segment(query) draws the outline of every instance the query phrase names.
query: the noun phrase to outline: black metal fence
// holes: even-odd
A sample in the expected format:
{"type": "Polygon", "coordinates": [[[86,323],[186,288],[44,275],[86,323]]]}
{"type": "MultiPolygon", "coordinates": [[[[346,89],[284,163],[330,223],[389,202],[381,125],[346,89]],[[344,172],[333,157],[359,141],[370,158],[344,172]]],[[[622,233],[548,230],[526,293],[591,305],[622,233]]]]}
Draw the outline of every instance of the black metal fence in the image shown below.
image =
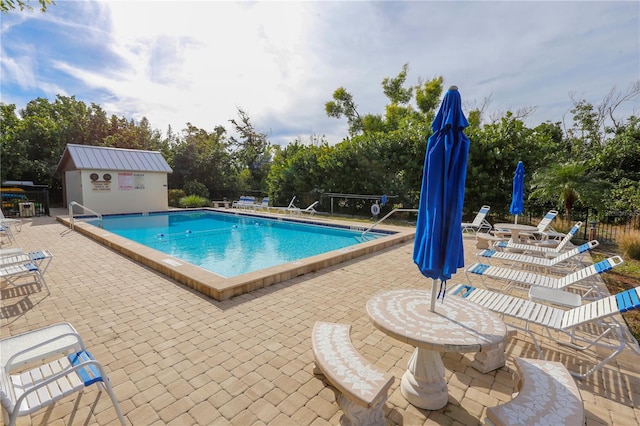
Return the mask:
{"type": "Polygon", "coordinates": [[[43,216],[50,216],[49,191],[45,188],[32,188],[24,187],[23,189],[25,198],[21,197],[20,199],[10,200],[3,198],[2,209],[3,212],[6,217],[20,217],[43,216]]]}
{"type": "Polygon", "coordinates": [[[581,231],[582,239],[587,240],[597,239],[600,242],[615,242],[620,236],[640,231],[640,211],[622,211],[610,212],[603,214],[598,214],[595,210],[588,210],[575,212],[572,216],[574,221],[583,221],[583,228],[581,231]]]}

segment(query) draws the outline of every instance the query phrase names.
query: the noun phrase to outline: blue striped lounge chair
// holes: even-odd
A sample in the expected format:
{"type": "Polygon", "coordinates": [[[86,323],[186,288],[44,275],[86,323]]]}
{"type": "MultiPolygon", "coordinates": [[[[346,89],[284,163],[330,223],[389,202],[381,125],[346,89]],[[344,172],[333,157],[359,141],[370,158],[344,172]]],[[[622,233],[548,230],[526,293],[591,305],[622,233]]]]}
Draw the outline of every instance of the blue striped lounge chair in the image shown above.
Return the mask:
{"type": "Polygon", "coordinates": [[[543,358],[543,353],[535,336],[530,329],[531,324],[541,326],[552,340],[578,350],[584,350],[594,346],[613,351],[601,361],[583,373],[571,372],[575,377],[584,378],[591,375],[617,356],[628,346],[631,350],[640,355],[640,347],[627,328],[622,326],[612,317],[617,314],[640,308],[640,286],[617,294],[596,300],[568,310],[521,298],[463,284],[456,284],[448,291],[453,295],[480,305],[506,317],[524,321],[526,326],[522,327],[515,323],[509,325],[528,333],[532,338],[540,357],[543,358]],[[554,339],[550,331],[557,331],[569,337],[569,341],[554,339]],[[618,338],[616,344],[608,343],[603,337],[613,334],[618,338]],[[597,336],[593,335],[594,325],[601,325],[603,331],[597,336]]]}
{"type": "Polygon", "coordinates": [[[483,232],[488,232],[492,230],[492,225],[485,219],[490,209],[489,205],[483,205],[472,222],[468,223],[464,222],[460,225],[463,233],[472,233],[483,232]]]}
{"type": "Polygon", "coordinates": [[[571,239],[575,236],[582,225],[582,222],[578,221],[571,229],[560,242],[556,244],[548,240],[544,241],[533,241],[530,243],[516,243],[509,241],[499,241],[494,244],[494,248],[503,251],[518,251],[526,253],[541,253],[547,256],[553,256],[565,250],[571,239]]]}
{"type": "Polygon", "coordinates": [[[586,252],[599,245],[598,241],[593,240],[570,250],[564,252],[557,256],[550,258],[514,252],[508,252],[498,251],[494,249],[487,249],[478,251],[476,255],[479,261],[486,259],[491,263],[491,259],[497,259],[511,264],[510,268],[521,267],[538,267],[547,270],[561,266],[567,266],[572,270],[582,263],[576,261],[586,252]]]}
{"type": "MultiPolygon", "coordinates": [[[[528,288],[532,286],[536,286],[559,290],[568,288],[568,287],[581,284],[589,278],[607,271],[623,263],[623,259],[619,256],[614,256],[609,258],[567,274],[562,277],[556,277],[532,272],[524,270],[520,270],[488,265],[480,263],[476,263],[465,270],[469,283],[472,283],[468,274],[474,274],[480,276],[483,284],[486,288],[490,288],[484,279],[486,277],[492,278],[499,282],[506,282],[505,286],[499,290],[503,292],[507,292],[515,286],[528,288]]],[[[589,290],[593,289],[593,285],[588,286],[589,290]]]]}

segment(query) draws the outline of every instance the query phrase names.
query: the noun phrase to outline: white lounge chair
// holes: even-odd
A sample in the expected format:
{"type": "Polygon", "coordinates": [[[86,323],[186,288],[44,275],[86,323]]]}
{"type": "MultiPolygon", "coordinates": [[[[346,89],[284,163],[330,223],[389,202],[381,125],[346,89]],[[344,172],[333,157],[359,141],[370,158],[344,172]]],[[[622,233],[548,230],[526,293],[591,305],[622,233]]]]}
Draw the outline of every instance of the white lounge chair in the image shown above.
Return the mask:
{"type": "Polygon", "coordinates": [[[258,204],[255,204],[254,207],[257,210],[264,210],[268,211],[270,208],[269,204],[270,202],[269,197],[263,197],[262,202],[258,204]]]}
{"type": "Polygon", "coordinates": [[[82,392],[84,388],[95,383],[108,393],[122,426],[126,424],[108,377],[103,367],[87,350],[80,336],[71,324],[61,323],[18,335],[0,339],[0,401],[5,413],[5,422],[10,426],[15,425],[18,417],[31,414],[73,393],[82,392]]]}
{"type": "MultiPolygon", "coordinates": [[[[498,251],[491,249],[480,250],[476,255],[479,261],[483,261],[479,258],[492,259],[498,259],[502,261],[511,263],[511,268],[521,266],[525,267],[530,266],[539,267],[547,269],[569,264],[567,263],[576,259],[582,254],[599,245],[598,241],[594,240],[564,252],[557,256],[550,258],[535,256],[519,253],[498,251]]],[[[579,262],[572,262],[569,268],[574,269],[579,265],[579,262]]]]}
{"type": "Polygon", "coordinates": [[[482,232],[484,229],[486,233],[492,230],[492,225],[485,219],[490,209],[491,206],[485,205],[481,207],[473,221],[474,222],[469,223],[463,222],[461,225],[462,232],[472,233],[482,232]]]}
{"type": "Polygon", "coordinates": [[[310,205],[306,208],[302,209],[295,207],[288,209],[289,213],[293,215],[295,214],[300,215],[304,213],[308,213],[310,216],[318,212],[314,208],[318,203],[319,205],[319,201],[316,201],[310,205]]]}
{"type": "Polygon", "coordinates": [[[13,226],[15,227],[17,232],[20,232],[22,223],[22,220],[20,219],[6,218],[3,211],[0,208],[0,226],[13,226]]]}
{"type": "MultiPolygon", "coordinates": [[[[623,259],[619,256],[614,256],[570,273],[560,278],[535,273],[523,270],[512,269],[478,263],[472,265],[465,270],[465,274],[474,274],[479,275],[485,287],[490,288],[485,282],[484,277],[487,277],[506,282],[506,286],[499,291],[507,292],[515,285],[527,287],[536,286],[560,290],[576,284],[580,284],[588,278],[609,270],[623,263],[623,259]]],[[[589,286],[590,290],[595,286],[589,286]]]]}
{"type": "Polygon", "coordinates": [[[270,207],[270,209],[283,212],[285,213],[294,208],[295,208],[294,201],[295,203],[296,196],[293,196],[288,206],[284,207],[280,206],[274,206],[270,207]]]}
{"type": "Polygon", "coordinates": [[[37,266],[42,274],[44,274],[54,255],[48,250],[40,250],[38,251],[34,251],[27,253],[15,253],[0,255],[0,268],[17,264],[32,262],[37,266]]]}
{"type": "Polygon", "coordinates": [[[529,253],[541,253],[549,257],[557,255],[563,251],[569,243],[571,239],[575,236],[582,225],[582,222],[578,221],[558,244],[546,244],[541,242],[535,241],[530,244],[515,243],[510,241],[499,241],[494,243],[493,247],[499,250],[520,251],[526,254],[529,253]]]}
{"type": "MultiPolygon", "coordinates": [[[[47,294],[52,294],[44,278],[44,273],[49,265],[53,256],[49,251],[44,250],[39,252],[34,252],[33,258],[30,254],[24,255],[17,255],[16,258],[20,258],[24,257],[24,261],[17,261],[13,263],[4,263],[6,258],[0,260],[3,264],[0,268],[0,278],[4,279],[9,283],[17,287],[35,283],[40,285],[47,289],[47,294]],[[26,278],[32,280],[23,281],[26,278]],[[42,266],[42,270],[38,265],[42,266]]],[[[12,257],[8,257],[10,260],[12,257]]]]}
{"type": "Polygon", "coordinates": [[[571,372],[577,378],[584,378],[592,374],[614,358],[627,346],[640,355],[640,348],[637,341],[631,336],[627,330],[614,320],[609,323],[602,321],[616,314],[640,308],[640,287],[638,287],[567,310],[513,296],[474,287],[470,285],[456,284],[450,288],[449,293],[466,299],[505,316],[525,321],[525,327],[514,324],[509,325],[515,328],[527,332],[532,338],[541,358],[543,357],[542,351],[535,336],[530,329],[530,324],[536,324],[544,328],[551,339],[578,350],[583,350],[595,345],[613,351],[606,358],[584,373],[571,372]],[[584,325],[590,326],[599,325],[604,326],[604,331],[598,336],[579,334],[577,329],[584,325]],[[617,345],[604,343],[603,338],[612,332],[616,334],[618,341],[617,345]],[[559,341],[551,336],[551,330],[560,332],[570,337],[569,341],[559,341]],[[581,346],[575,342],[583,342],[587,345],[581,346]]]}
{"type": "Polygon", "coordinates": [[[241,196],[239,200],[233,202],[232,205],[233,208],[244,208],[242,209],[250,208],[254,208],[255,204],[255,197],[251,196],[241,196]]]}

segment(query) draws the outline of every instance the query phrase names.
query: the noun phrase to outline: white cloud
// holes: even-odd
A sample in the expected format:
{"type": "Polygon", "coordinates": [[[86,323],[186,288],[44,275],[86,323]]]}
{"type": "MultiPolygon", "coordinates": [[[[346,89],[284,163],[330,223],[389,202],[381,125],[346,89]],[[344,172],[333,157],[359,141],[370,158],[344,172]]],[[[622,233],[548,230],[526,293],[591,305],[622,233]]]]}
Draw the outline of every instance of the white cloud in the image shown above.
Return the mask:
{"type": "MultiPolygon", "coordinates": [[[[43,39],[21,43],[28,54],[2,53],[3,74],[12,75],[16,84],[39,86],[46,92],[54,88],[70,94],[93,94],[99,98],[85,100],[101,104],[108,112],[135,118],[147,117],[153,126],[163,131],[170,125],[178,131],[188,122],[208,130],[220,124],[230,129],[228,119],[237,118],[236,107],[244,108],[258,130],[272,133],[272,142],[285,143],[296,137],[307,138],[310,133],[327,136],[331,143],[339,142],[346,133],[345,121],[325,117],[324,106],[336,88],[344,85],[353,95],[361,113],[383,113],[386,102],[381,86],[382,78],[396,76],[404,63],[410,63],[408,86],[441,75],[445,78],[445,89],[453,83],[459,86],[465,103],[476,104],[491,96],[490,109],[501,111],[538,106],[529,124],[534,125],[546,120],[559,121],[571,105],[570,91],[598,104],[614,85],[623,90],[640,75],[640,11],[629,2],[226,2],[128,1],[76,2],[58,1],[44,16],[32,17],[69,38],[43,39]],[[63,53],[57,55],[53,44],[74,40],[63,53]],[[57,75],[50,79],[41,71],[46,65],[57,75]],[[24,58],[36,58],[37,64],[24,58]]],[[[29,20],[22,18],[2,25],[4,38],[29,20]]]]}

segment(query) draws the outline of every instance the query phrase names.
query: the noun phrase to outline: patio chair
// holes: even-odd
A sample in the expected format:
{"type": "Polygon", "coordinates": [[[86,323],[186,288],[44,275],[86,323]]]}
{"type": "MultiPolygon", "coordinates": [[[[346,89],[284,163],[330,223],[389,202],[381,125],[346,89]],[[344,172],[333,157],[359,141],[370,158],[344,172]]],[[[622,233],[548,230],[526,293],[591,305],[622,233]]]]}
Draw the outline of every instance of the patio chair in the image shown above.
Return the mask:
{"type": "Polygon", "coordinates": [[[7,224],[0,224],[0,235],[6,237],[8,241],[9,245],[15,243],[15,238],[12,231],[10,226],[7,224]]]}
{"type": "Polygon", "coordinates": [[[263,201],[259,204],[255,204],[254,206],[256,210],[266,210],[268,211],[270,207],[269,205],[270,199],[269,201],[269,197],[265,197],[261,200],[263,201]]]}
{"type": "Polygon", "coordinates": [[[0,256],[0,268],[17,264],[32,262],[36,265],[42,274],[44,274],[54,255],[48,250],[40,250],[38,251],[34,251],[27,253],[15,253],[3,255],[0,256]]]}
{"type": "Polygon", "coordinates": [[[20,232],[22,223],[22,220],[20,219],[6,218],[3,211],[0,208],[0,226],[13,226],[15,227],[17,232],[20,232]]]}
{"type": "Polygon", "coordinates": [[[456,284],[450,289],[450,294],[461,297],[507,317],[524,321],[526,326],[522,327],[515,323],[509,325],[529,334],[532,338],[540,357],[544,357],[537,339],[530,329],[530,323],[542,326],[552,340],[577,350],[584,350],[594,346],[607,349],[612,351],[608,356],[584,373],[571,372],[575,377],[582,378],[588,377],[618,355],[628,346],[640,355],[640,347],[627,328],[620,325],[612,316],[624,312],[640,308],[640,287],[638,287],[567,310],[513,296],[474,287],[470,285],[456,284]],[[551,335],[551,331],[557,331],[569,337],[569,341],[556,339],[551,335]],[[615,334],[617,338],[617,344],[605,343],[603,339],[611,333],[615,334]],[[600,335],[594,337],[591,333],[598,325],[602,326],[600,335]],[[586,326],[587,332],[578,333],[580,326],[586,326]],[[604,318],[611,322],[603,322],[604,318]],[[582,347],[578,342],[585,343],[582,347]]]}
{"type": "Polygon", "coordinates": [[[95,383],[108,393],[122,426],[126,424],[108,377],[102,365],[87,350],[80,336],[71,324],[61,323],[14,336],[7,337],[0,340],[0,401],[4,412],[5,424],[14,426],[18,417],[29,415],[62,399],[95,383]]]}
{"type": "Polygon", "coordinates": [[[480,232],[484,229],[488,232],[492,230],[492,225],[485,219],[490,209],[490,206],[484,204],[478,212],[473,222],[469,223],[464,222],[461,224],[462,232],[470,233],[471,232],[475,233],[480,232]]]}
{"type": "MultiPolygon", "coordinates": [[[[526,287],[537,286],[559,290],[582,283],[589,278],[609,270],[623,263],[623,259],[619,256],[614,256],[565,275],[559,278],[535,273],[523,270],[519,270],[477,263],[471,266],[464,271],[471,284],[468,274],[474,274],[479,275],[485,287],[490,288],[485,282],[484,277],[492,278],[498,281],[506,281],[506,286],[499,290],[503,292],[507,292],[514,286],[526,287]]],[[[590,290],[595,289],[593,285],[587,287],[590,290]]]]}
{"type": "Polygon", "coordinates": [[[289,213],[293,215],[295,214],[300,215],[304,213],[308,213],[310,216],[318,212],[314,208],[318,203],[319,205],[319,201],[315,201],[310,205],[307,208],[303,209],[295,207],[288,209],[289,213]]]}
{"type": "Polygon", "coordinates": [[[232,205],[233,208],[253,208],[255,204],[255,197],[251,196],[241,196],[238,200],[233,202],[232,205]]]}
{"type": "Polygon", "coordinates": [[[577,233],[583,223],[579,220],[558,244],[550,244],[546,242],[534,241],[530,244],[516,243],[509,241],[499,241],[494,244],[494,248],[501,250],[520,251],[526,254],[529,253],[540,253],[548,257],[560,254],[564,250],[571,240],[577,233]]]}
{"type": "Polygon", "coordinates": [[[476,255],[479,262],[481,257],[488,259],[497,259],[511,263],[511,268],[520,267],[537,267],[544,268],[548,270],[552,268],[563,266],[567,266],[571,269],[575,269],[581,262],[575,261],[584,253],[599,245],[598,241],[593,240],[570,250],[565,251],[557,256],[551,258],[536,256],[513,252],[508,252],[498,251],[491,249],[480,250],[476,255]]]}
{"type": "MultiPolygon", "coordinates": [[[[44,278],[44,271],[39,268],[35,261],[29,261],[21,263],[16,263],[0,267],[0,278],[17,287],[35,283],[45,288],[48,294],[50,295],[50,290],[44,278]],[[33,280],[24,281],[25,278],[30,278],[33,280]]],[[[51,257],[40,259],[42,260],[48,260],[44,267],[46,268],[51,257]]]]}

